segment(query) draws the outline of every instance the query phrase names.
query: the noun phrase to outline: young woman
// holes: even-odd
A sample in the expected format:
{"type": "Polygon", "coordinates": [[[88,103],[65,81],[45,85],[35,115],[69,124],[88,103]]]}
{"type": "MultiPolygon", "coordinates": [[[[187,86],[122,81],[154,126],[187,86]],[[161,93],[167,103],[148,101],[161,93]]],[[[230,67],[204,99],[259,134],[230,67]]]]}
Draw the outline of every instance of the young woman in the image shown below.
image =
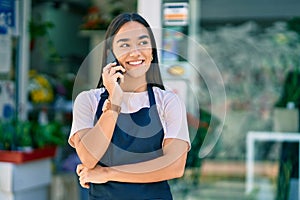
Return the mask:
{"type": "Polygon", "coordinates": [[[139,15],[126,13],[118,16],[113,20],[108,28],[105,39],[103,62],[100,78],[97,89],[82,92],[76,97],[73,110],[73,119],[69,143],[75,148],[82,163],[77,166],[77,173],[82,187],[89,188],[89,199],[94,200],[114,199],[121,200],[161,199],[166,200],[172,199],[170,188],[167,181],[171,179],[181,177],[184,172],[187,153],[190,147],[190,143],[187,125],[185,105],[172,91],[165,91],[161,78],[154,35],[147,22],[139,15]],[[112,56],[116,57],[116,62],[108,63],[108,59],[112,56]]]}

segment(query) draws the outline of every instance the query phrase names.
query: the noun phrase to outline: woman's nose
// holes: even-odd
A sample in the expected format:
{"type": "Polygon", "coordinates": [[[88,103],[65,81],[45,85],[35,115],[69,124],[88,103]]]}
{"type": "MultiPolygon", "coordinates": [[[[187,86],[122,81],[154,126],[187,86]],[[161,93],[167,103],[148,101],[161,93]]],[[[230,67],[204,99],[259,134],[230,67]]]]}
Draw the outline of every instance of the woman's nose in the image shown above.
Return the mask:
{"type": "Polygon", "coordinates": [[[139,56],[141,53],[139,48],[135,46],[136,47],[133,47],[130,51],[129,56],[134,57],[135,56],[139,56]]]}

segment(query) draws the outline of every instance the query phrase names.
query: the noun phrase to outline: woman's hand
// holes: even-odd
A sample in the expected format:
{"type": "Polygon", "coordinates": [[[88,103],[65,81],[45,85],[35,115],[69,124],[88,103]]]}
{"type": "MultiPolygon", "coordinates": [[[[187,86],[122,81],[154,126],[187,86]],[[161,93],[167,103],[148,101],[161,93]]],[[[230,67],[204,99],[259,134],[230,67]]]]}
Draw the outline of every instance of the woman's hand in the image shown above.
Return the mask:
{"type": "Polygon", "coordinates": [[[78,166],[77,164],[76,172],[79,177],[79,181],[80,185],[84,188],[89,188],[89,182],[86,181],[85,178],[86,171],[89,169],[85,167],[84,166],[83,164],[79,164],[78,166]]]}
{"type": "Polygon", "coordinates": [[[97,183],[99,184],[108,182],[108,175],[107,171],[105,167],[101,167],[100,165],[96,165],[96,167],[92,169],[90,169],[86,167],[82,164],[78,164],[77,167],[76,172],[79,177],[79,180],[80,184],[83,188],[87,188],[91,187],[88,185],[91,183],[97,183]]]}
{"type": "Polygon", "coordinates": [[[103,84],[108,91],[108,92],[110,95],[110,99],[112,103],[113,104],[121,106],[120,105],[122,101],[123,93],[123,92],[120,86],[117,82],[118,78],[123,82],[124,80],[124,75],[120,72],[118,71],[122,71],[124,73],[126,70],[121,66],[116,66],[116,62],[112,63],[110,63],[106,66],[103,69],[102,77],[103,79],[103,84]]]}

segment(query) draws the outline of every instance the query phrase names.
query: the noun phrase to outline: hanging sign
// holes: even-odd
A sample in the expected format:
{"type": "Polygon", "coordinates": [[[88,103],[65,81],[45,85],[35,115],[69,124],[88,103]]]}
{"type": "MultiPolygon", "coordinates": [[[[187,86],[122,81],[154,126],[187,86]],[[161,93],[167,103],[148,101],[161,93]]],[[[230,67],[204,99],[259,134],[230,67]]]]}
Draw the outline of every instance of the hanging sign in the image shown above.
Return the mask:
{"type": "Polygon", "coordinates": [[[14,28],[15,26],[15,1],[13,0],[0,0],[0,26],[5,26],[10,28],[14,28]]]}
{"type": "Polygon", "coordinates": [[[176,3],[165,3],[163,6],[164,25],[169,26],[184,26],[188,25],[188,17],[189,19],[188,12],[188,3],[186,2],[180,2],[176,3]]]}
{"type": "Polygon", "coordinates": [[[11,59],[12,53],[11,51],[12,47],[12,43],[10,34],[11,30],[15,27],[15,5],[14,0],[0,0],[0,61],[1,59],[0,66],[0,73],[3,74],[9,73],[11,65],[11,59]]]}

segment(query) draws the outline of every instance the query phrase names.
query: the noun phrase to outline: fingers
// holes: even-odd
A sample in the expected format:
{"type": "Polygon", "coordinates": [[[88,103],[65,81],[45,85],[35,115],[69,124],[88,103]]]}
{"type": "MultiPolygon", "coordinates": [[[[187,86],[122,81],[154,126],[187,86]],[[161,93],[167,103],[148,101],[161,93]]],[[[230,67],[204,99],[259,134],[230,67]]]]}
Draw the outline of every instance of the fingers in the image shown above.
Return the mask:
{"type": "MultiPolygon", "coordinates": [[[[102,79],[103,77],[103,84],[108,91],[110,95],[113,95],[117,87],[119,87],[117,83],[117,80],[120,79],[123,83],[124,79],[124,75],[121,73],[124,73],[126,70],[121,66],[116,66],[116,63],[111,63],[109,64],[103,68],[102,79]]],[[[122,91],[117,90],[120,92],[122,91]]]]}
{"type": "Polygon", "coordinates": [[[76,172],[79,177],[79,181],[80,185],[84,188],[89,188],[89,183],[85,181],[84,166],[82,164],[78,164],[76,170],[76,172]]]}
{"type": "MultiPolygon", "coordinates": [[[[111,63],[104,67],[103,70],[103,75],[107,75],[114,76],[116,74],[118,74],[118,76],[122,75],[121,74],[126,72],[125,68],[124,67],[120,65],[116,66],[116,61],[115,63],[111,63]]],[[[121,77],[117,77],[120,78],[121,78],[121,77]]]]}
{"type": "Polygon", "coordinates": [[[89,183],[84,180],[84,177],[79,177],[79,181],[80,185],[84,188],[89,188],[90,187],[89,183]]]}
{"type": "Polygon", "coordinates": [[[79,176],[84,167],[82,164],[78,164],[76,170],[77,175],[79,176]]]}
{"type": "Polygon", "coordinates": [[[114,66],[110,67],[109,74],[113,75],[114,74],[118,72],[122,73],[126,73],[124,72],[126,71],[124,67],[120,65],[116,66],[114,66]]]}
{"type": "Polygon", "coordinates": [[[103,69],[103,73],[109,73],[111,68],[115,66],[116,66],[117,63],[115,62],[111,63],[110,63],[106,65],[103,69]]]}
{"type": "Polygon", "coordinates": [[[120,65],[116,66],[117,63],[111,63],[109,64],[103,68],[102,78],[104,87],[106,88],[109,93],[109,94],[112,98],[114,96],[116,97],[112,99],[118,99],[118,100],[113,102],[114,104],[118,105],[122,102],[118,102],[122,100],[123,92],[120,86],[117,81],[118,81],[119,78],[121,82],[124,82],[124,76],[125,75],[121,74],[126,72],[125,68],[120,65]]]}

